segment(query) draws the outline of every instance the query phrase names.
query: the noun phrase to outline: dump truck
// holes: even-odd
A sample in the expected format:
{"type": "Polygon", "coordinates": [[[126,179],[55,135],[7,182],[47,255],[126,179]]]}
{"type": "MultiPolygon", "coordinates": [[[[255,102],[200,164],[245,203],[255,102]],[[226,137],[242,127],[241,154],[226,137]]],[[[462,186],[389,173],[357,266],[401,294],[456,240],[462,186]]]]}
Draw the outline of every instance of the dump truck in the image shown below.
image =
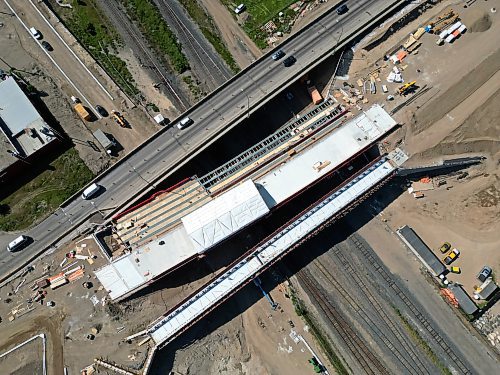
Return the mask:
{"type": "Polygon", "coordinates": [[[81,103],[78,103],[74,105],[74,108],[77,113],[83,120],[88,121],[90,120],[91,116],[90,114],[81,103]]]}

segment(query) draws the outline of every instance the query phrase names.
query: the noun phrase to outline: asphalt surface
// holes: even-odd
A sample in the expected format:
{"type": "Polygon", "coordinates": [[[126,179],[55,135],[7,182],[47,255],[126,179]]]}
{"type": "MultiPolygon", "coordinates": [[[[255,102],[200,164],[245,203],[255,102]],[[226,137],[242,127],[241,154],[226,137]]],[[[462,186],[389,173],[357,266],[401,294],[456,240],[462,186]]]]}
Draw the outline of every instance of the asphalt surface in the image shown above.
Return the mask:
{"type": "MultiPolygon", "coordinates": [[[[347,3],[350,9],[346,15],[338,16],[334,11],[322,18],[306,31],[285,42],[281,47],[288,56],[294,55],[298,61],[291,67],[285,68],[281,61],[275,62],[270,57],[265,56],[222,89],[209,97],[189,112],[189,116],[195,121],[189,128],[180,131],[175,126],[154,139],[136,152],[120,165],[114,168],[97,181],[103,188],[102,194],[91,200],[75,199],[63,209],[59,209],[40,224],[25,233],[34,240],[27,248],[15,253],[2,252],[0,266],[0,279],[28,261],[43,249],[53,246],[57,239],[85,223],[88,217],[100,210],[107,214],[115,207],[122,205],[152,186],[151,181],[174,171],[184,162],[194,157],[210,143],[206,141],[222,135],[230,126],[234,126],[249,113],[259,108],[268,100],[276,95],[290,83],[299,77],[321,57],[332,50],[340,40],[371,20],[388,6],[402,1],[379,0],[375,1],[365,0],[347,3]]],[[[23,17],[33,19],[31,24],[43,24],[43,20],[36,20],[37,14],[32,9],[32,14],[24,14],[23,17]]],[[[2,236],[0,245],[4,248],[15,235],[2,236]]],[[[74,73],[69,54],[66,54],[67,61],[63,67],[74,73]]],[[[50,35],[49,31],[39,25],[41,32],[50,35]]]]}

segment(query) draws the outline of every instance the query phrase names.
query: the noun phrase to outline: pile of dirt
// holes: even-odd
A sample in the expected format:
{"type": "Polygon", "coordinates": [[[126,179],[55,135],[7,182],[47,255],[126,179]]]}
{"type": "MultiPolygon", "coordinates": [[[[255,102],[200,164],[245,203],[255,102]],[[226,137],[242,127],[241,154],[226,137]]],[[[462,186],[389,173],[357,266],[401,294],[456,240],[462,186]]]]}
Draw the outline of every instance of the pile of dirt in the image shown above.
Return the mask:
{"type": "Polygon", "coordinates": [[[485,15],[472,24],[470,28],[469,27],[470,32],[483,32],[487,30],[491,27],[492,23],[492,21],[489,15],[485,13],[485,15]]]}

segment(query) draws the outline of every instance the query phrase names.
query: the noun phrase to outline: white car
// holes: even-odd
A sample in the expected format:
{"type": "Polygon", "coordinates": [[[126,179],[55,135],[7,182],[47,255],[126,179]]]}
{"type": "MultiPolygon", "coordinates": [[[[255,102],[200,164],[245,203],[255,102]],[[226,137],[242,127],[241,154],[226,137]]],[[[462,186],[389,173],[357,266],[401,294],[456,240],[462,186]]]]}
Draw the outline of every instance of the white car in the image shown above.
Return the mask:
{"type": "Polygon", "coordinates": [[[38,40],[42,39],[42,35],[41,34],[36,28],[32,27],[28,30],[30,30],[30,32],[34,38],[38,40]]]}
{"type": "Polygon", "coordinates": [[[239,14],[245,11],[246,9],[246,7],[243,3],[239,5],[234,9],[236,10],[234,10],[236,14],[239,14]]]}

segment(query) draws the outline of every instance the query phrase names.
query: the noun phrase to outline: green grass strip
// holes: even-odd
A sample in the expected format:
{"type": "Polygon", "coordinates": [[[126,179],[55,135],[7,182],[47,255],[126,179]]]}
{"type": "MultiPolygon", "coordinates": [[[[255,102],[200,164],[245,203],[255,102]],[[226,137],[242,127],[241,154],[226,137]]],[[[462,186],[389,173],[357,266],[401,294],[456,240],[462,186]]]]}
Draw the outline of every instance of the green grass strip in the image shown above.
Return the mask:
{"type": "Polygon", "coordinates": [[[349,374],[342,361],[336,353],[328,337],[320,327],[317,321],[307,310],[303,301],[298,298],[294,290],[290,287],[291,300],[294,306],[296,314],[302,318],[309,327],[311,333],[327,357],[332,366],[334,367],[337,374],[342,375],[347,375],[349,374]]]}
{"type": "Polygon", "coordinates": [[[157,8],[150,0],[122,0],[130,16],[137,21],[146,37],[152,45],[167,56],[167,59],[177,73],[182,73],[190,68],[188,60],[182,51],[181,46],[173,32],[170,29],[157,8]]]}
{"type": "Polygon", "coordinates": [[[58,157],[51,163],[47,169],[14,192],[0,201],[0,230],[7,231],[13,231],[25,229],[38,221],[57,209],[60,204],[78,191],[93,178],[93,174],[80,158],[76,150],[72,147],[58,157]]]}
{"type": "Polygon", "coordinates": [[[452,375],[452,373],[440,360],[426,341],[422,338],[420,334],[410,323],[402,314],[399,310],[395,308],[396,313],[403,323],[403,324],[410,335],[415,342],[424,352],[428,356],[432,363],[438,367],[442,375],[452,375]]]}
{"type": "Polygon", "coordinates": [[[180,2],[188,12],[190,16],[197,24],[205,37],[214,47],[217,52],[224,60],[233,72],[236,73],[240,71],[240,68],[235,61],[229,50],[221,39],[218,28],[215,25],[212,19],[199,4],[197,0],[180,0],[180,2]]]}

